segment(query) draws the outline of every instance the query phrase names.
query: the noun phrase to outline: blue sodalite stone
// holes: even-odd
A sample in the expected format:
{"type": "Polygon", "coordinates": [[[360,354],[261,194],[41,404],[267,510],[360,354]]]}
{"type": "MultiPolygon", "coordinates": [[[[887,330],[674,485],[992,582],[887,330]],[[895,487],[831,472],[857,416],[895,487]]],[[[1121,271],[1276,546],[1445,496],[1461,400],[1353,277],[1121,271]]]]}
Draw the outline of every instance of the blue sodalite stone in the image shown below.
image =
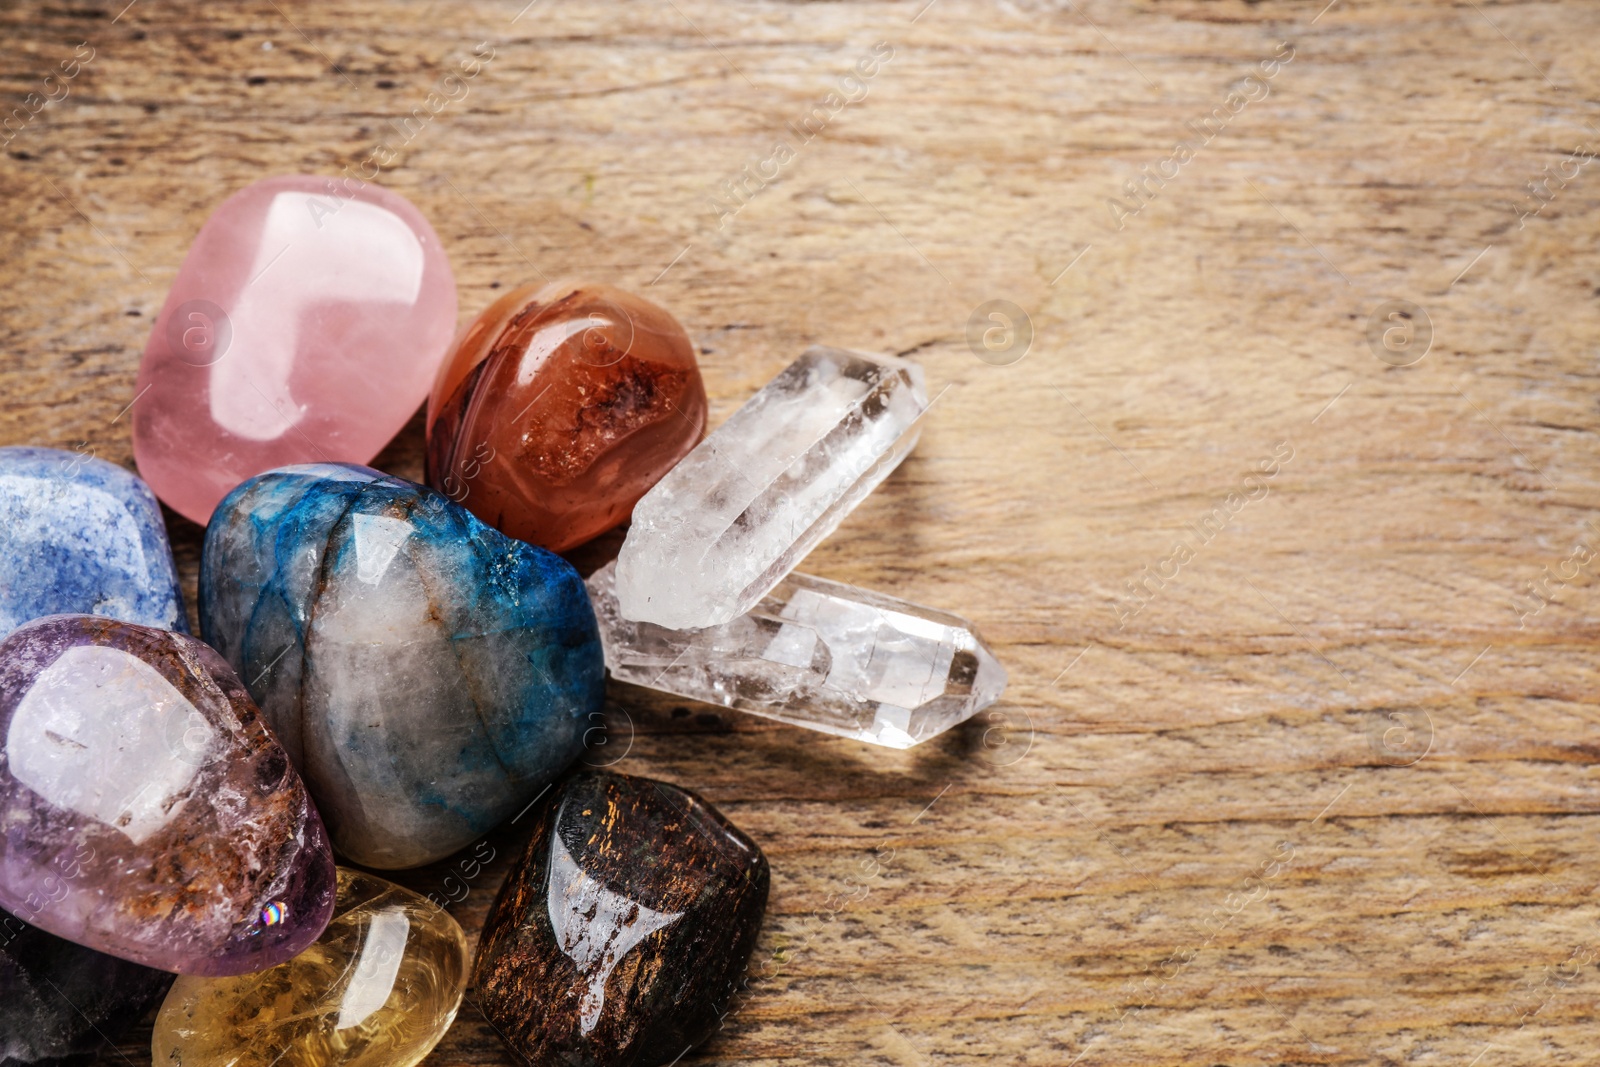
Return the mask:
{"type": "Polygon", "coordinates": [[[222,500],[207,526],[200,583],[201,633],[239,672],[313,794],[337,850],[357,863],[386,870],[421,865],[460,849],[527,804],[577,757],[603,703],[603,661],[597,626],[583,581],[561,557],[501,534],[432,489],[350,464],[317,464],[279,468],[246,481],[222,500]]]}
{"type": "Polygon", "coordinates": [[[160,508],[153,493],[140,479],[120,467],[93,457],[49,448],[0,447],[0,639],[34,618],[61,613],[92,614],[156,627],[188,632],[177,576],[160,508]]]}

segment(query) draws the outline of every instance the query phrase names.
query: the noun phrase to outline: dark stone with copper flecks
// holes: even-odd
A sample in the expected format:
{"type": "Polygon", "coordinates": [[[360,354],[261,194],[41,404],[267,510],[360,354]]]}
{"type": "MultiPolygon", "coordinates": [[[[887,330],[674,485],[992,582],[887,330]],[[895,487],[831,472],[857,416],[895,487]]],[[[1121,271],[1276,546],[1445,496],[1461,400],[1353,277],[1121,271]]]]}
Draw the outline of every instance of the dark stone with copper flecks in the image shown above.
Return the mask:
{"type": "Polygon", "coordinates": [[[490,909],[473,974],[482,1010],[514,1054],[531,1067],[641,1067],[671,1063],[716,1030],[755,945],[768,895],[769,868],[759,846],[695,793],[649,779],[605,773],[587,773],[571,778],[543,805],[533,838],[490,909]]]}

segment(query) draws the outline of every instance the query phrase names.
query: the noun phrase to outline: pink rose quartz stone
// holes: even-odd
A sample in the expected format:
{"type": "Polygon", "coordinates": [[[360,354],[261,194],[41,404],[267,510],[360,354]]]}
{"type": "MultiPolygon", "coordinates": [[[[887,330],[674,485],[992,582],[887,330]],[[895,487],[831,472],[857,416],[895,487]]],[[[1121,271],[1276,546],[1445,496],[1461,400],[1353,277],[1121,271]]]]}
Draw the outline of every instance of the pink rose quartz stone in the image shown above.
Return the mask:
{"type": "Polygon", "coordinates": [[[131,411],[134,452],[140,473],[165,504],[202,525],[225,494],[243,480],[278,466],[311,462],[368,463],[402,427],[425,399],[455,332],[457,305],[453,274],[436,233],[412,203],[395,193],[352,178],[285,176],[258,181],[225,200],[205,222],[188,253],[152,331],[141,362],[131,411]]]}

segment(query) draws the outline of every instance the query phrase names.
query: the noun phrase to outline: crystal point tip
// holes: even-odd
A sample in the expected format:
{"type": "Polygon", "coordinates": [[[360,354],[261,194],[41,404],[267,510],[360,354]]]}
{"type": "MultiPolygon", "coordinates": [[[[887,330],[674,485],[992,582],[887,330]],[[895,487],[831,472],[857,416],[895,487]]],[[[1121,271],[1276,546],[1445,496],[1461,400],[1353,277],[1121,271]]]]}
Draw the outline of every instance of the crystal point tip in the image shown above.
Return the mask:
{"type": "Polygon", "coordinates": [[[906,359],[814,346],[759,391],[652,488],[634,508],[631,527],[616,565],[616,596],[623,618],[679,629],[725,624],[751,609],[903,460],[917,442],[919,419],[928,406],[922,367],[906,359]]]}

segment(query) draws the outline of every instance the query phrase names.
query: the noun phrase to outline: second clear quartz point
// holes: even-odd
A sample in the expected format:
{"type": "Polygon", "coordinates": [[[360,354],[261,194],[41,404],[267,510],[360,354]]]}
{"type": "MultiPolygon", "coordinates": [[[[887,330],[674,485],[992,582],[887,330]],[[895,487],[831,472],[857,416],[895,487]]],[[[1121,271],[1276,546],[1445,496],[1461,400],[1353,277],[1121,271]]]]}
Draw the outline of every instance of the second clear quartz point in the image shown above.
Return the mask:
{"type": "Polygon", "coordinates": [[[907,748],[951,728],[994,702],[1005,688],[1007,673],[969,622],[959,616],[848,585],[796,573],[790,574],[750,611],[722,625],[696,630],[675,630],[623,617],[615,593],[615,564],[609,564],[588,579],[609,670],[619,680],[784,721],[791,724],[895,748],[907,748]]]}

